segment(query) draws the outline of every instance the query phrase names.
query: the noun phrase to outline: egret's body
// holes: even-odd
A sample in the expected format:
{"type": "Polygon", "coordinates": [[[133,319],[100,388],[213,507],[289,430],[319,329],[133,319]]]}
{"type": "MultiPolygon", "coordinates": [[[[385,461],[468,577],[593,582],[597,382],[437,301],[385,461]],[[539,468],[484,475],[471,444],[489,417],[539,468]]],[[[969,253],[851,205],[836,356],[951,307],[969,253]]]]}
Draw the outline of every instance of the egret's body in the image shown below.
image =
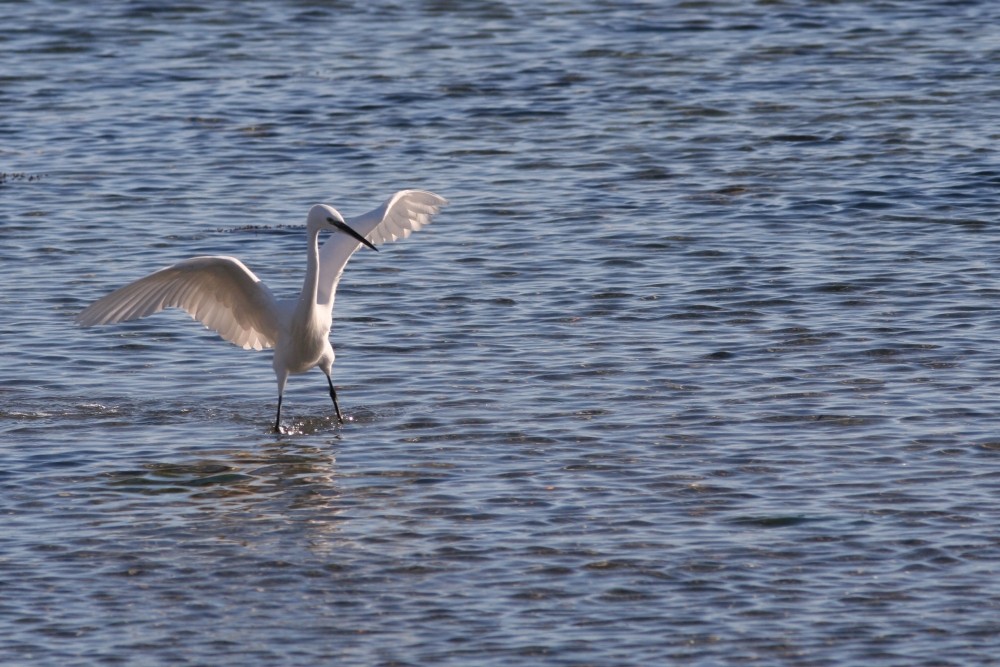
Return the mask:
{"type": "Polygon", "coordinates": [[[307,219],[308,251],[306,273],[302,290],[297,298],[280,300],[237,258],[225,256],[207,256],[191,258],[155,272],[117,290],[84,309],[76,318],[82,326],[116,323],[148,316],[170,306],[181,308],[229,341],[246,349],[274,348],[273,365],[278,387],[278,404],[274,430],[280,430],[281,403],[288,376],[319,367],[327,377],[331,397],[339,420],[343,422],[331,376],[335,354],[329,339],[335,293],[344,268],[353,253],[363,244],[375,250],[374,243],[390,242],[423,228],[447,201],[436,194],[415,190],[405,190],[396,193],[380,207],[363,215],[346,220],[332,207],[320,204],[311,207],[307,219]],[[319,236],[323,229],[335,232],[320,248],[319,236]]]}

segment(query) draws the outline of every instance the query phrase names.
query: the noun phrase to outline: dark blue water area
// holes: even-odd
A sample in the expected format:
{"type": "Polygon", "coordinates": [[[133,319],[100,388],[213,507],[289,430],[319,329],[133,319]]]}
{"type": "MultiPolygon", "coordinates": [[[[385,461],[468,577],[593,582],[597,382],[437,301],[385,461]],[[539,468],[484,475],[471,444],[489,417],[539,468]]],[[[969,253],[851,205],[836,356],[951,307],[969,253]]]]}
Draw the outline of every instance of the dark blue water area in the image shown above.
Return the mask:
{"type": "Polygon", "coordinates": [[[1000,650],[1000,355],[997,351],[1000,182],[1000,6],[990,2],[513,2],[67,3],[0,3],[0,524],[0,662],[21,665],[512,665],[990,665],[1000,650]],[[277,397],[270,353],[239,350],[176,310],[121,325],[80,329],[72,319],[86,304],[155,269],[204,253],[238,256],[280,296],[296,295],[305,271],[305,214],[319,200],[355,216],[404,188],[431,189],[452,201],[429,227],[400,242],[354,255],[339,288],[332,335],[342,427],[319,371],[292,377],[283,404],[284,435],[270,432],[277,397]]]}

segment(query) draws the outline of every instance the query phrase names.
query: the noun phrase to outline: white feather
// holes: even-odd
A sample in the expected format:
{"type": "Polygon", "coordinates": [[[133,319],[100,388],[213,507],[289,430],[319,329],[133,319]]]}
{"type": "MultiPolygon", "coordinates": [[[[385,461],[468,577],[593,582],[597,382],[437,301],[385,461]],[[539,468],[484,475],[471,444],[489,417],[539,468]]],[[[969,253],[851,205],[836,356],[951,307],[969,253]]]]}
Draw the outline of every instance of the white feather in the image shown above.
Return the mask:
{"type": "Polygon", "coordinates": [[[246,349],[262,349],[276,345],[279,330],[277,302],[269,289],[238,259],[226,256],[203,256],[189,259],[160,270],[121,288],[102,298],[82,311],[76,318],[81,326],[110,324],[146,317],[169,307],[181,308],[229,341],[246,349]]]}
{"type": "MultiPolygon", "coordinates": [[[[352,218],[344,218],[347,224],[370,242],[376,245],[395,241],[406,237],[430,223],[430,218],[449,202],[445,198],[430,192],[418,190],[403,190],[397,192],[376,209],[352,218]]],[[[332,310],[336,289],[345,266],[352,255],[362,244],[346,234],[333,234],[323,245],[320,251],[320,271],[317,304],[332,310]]]]}

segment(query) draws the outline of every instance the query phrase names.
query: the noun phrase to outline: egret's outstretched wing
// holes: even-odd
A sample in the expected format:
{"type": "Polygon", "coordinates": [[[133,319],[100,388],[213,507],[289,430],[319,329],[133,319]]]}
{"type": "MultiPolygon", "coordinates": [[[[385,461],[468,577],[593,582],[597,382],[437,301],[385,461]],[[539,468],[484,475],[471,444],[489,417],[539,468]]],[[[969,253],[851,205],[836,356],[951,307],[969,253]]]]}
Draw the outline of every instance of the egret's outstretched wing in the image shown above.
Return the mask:
{"type": "MultiPolygon", "coordinates": [[[[345,222],[367,240],[375,244],[391,242],[406,237],[430,223],[430,218],[448,203],[446,199],[431,192],[416,190],[404,190],[396,193],[377,209],[353,218],[345,218],[345,222]]],[[[334,233],[323,245],[320,252],[320,270],[317,302],[331,308],[338,281],[351,255],[362,245],[358,241],[343,233],[334,233]]]]}
{"type": "Polygon", "coordinates": [[[82,311],[76,318],[79,325],[86,326],[115,323],[148,316],[169,307],[181,308],[229,341],[246,349],[261,349],[275,346],[279,330],[276,301],[268,288],[238,259],[226,256],[202,256],[183,261],[155,272],[117,290],[97,301],[82,311]]]}

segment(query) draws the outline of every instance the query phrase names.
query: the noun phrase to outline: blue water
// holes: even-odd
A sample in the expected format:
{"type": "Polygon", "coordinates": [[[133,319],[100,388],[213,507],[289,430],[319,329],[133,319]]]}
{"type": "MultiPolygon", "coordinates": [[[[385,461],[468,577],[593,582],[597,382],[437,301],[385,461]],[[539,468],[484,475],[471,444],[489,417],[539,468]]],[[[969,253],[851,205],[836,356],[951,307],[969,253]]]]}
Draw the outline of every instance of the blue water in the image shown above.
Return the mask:
{"type": "Polygon", "coordinates": [[[0,462],[0,663],[15,665],[906,665],[990,665],[1000,652],[1000,282],[1000,159],[1000,6],[992,2],[450,2],[214,3],[163,8],[159,3],[32,2],[0,4],[0,462]],[[276,396],[269,354],[238,350],[177,311],[114,327],[78,329],[72,319],[86,304],[149,271],[198,254],[236,254],[280,295],[295,294],[304,275],[304,214],[318,200],[357,215],[408,186],[432,190],[453,201],[429,227],[402,242],[354,256],[341,283],[334,320],[335,380],[347,424],[338,426],[320,372],[291,378],[283,409],[288,435],[270,433],[276,396]]]}

